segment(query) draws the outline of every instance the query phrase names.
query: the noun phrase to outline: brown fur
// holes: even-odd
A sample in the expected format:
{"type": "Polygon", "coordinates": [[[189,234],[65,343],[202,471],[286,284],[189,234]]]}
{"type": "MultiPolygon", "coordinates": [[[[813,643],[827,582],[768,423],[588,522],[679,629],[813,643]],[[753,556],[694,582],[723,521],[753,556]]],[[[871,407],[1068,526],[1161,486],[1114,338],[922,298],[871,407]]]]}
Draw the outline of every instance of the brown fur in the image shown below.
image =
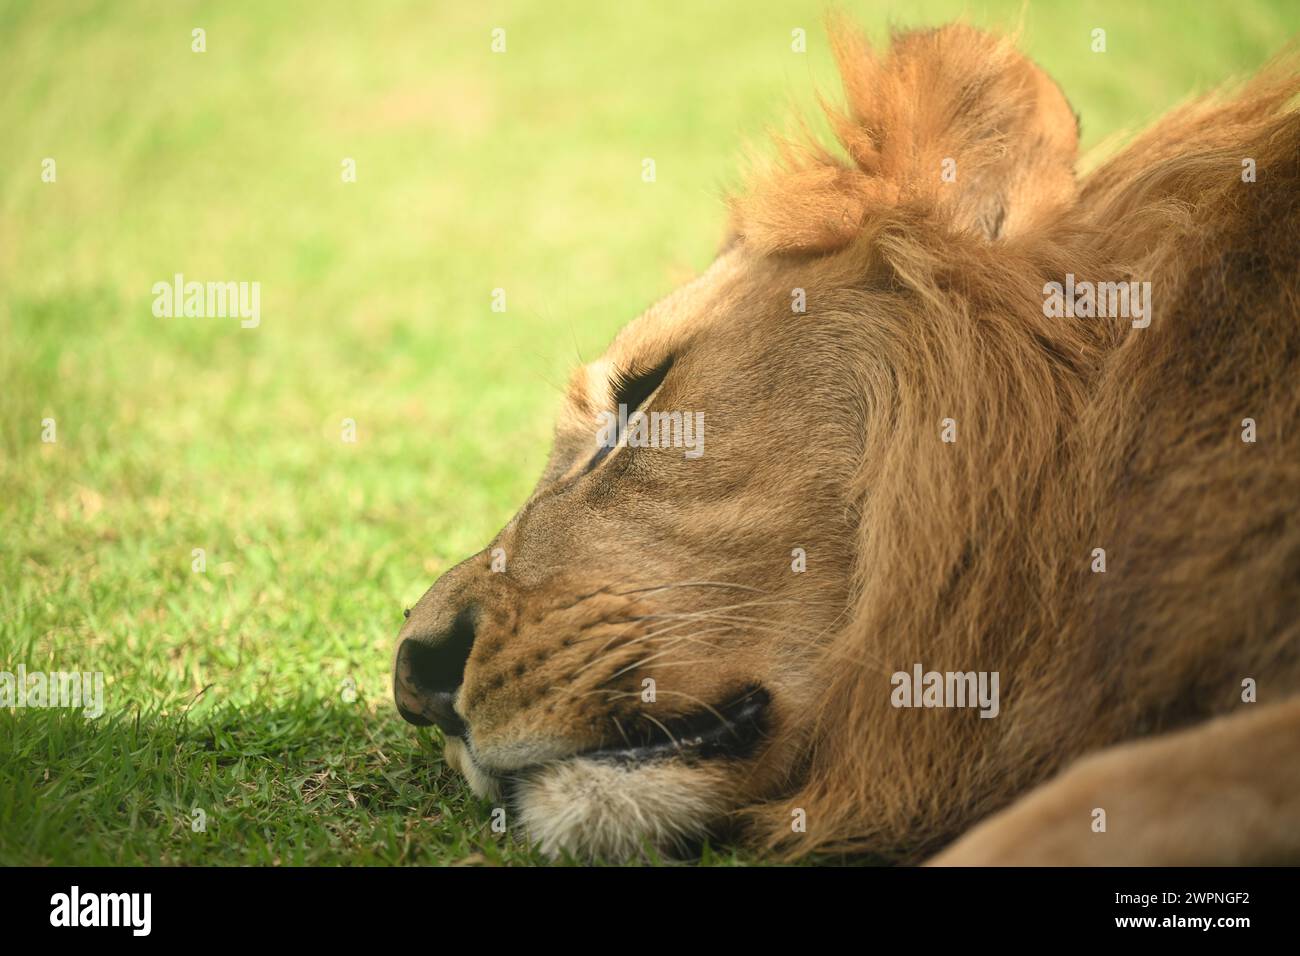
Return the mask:
{"type": "MultiPolygon", "coordinates": [[[[592,412],[608,402],[606,361],[576,375],[550,467],[532,498],[494,543],[511,557],[509,574],[486,574],[488,551],[449,573],[419,604],[401,637],[435,641],[466,601],[486,609],[456,707],[470,723],[469,772],[500,783],[515,768],[544,768],[618,739],[628,726],[718,704],[736,689],[759,682],[774,696],[768,741],[751,759],[658,773],[651,820],[611,819],[585,804],[548,844],[584,852],[623,852],[637,831],[663,843],[733,820],[751,841],[788,853],[867,850],[895,860],[920,860],[1085,754],[1142,737],[1244,719],[1237,746],[1251,747],[1250,726],[1300,720],[1282,701],[1300,692],[1300,440],[1300,115],[1287,108],[1300,87],[1294,68],[1280,63],[1237,92],[1178,109],[1081,183],[1075,181],[1076,120],[1059,90],[1007,42],[962,26],[902,35],[881,58],[846,31],[835,42],[849,108],[832,119],[847,161],[820,148],[784,145],[784,162],[733,201],[733,240],[710,272],[630,325],[606,358],[622,366],[678,356],[653,407],[705,409],[711,442],[701,462],[619,452],[588,476],[592,412]],[[889,676],[920,661],[928,671],[999,671],[1003,711],[991,721],[970,710],[893,708],[889,676]],[[1150,280],[1155,313],[1149,329],[1118,319],[1045,318],[1043,285],[1069,273],[1084,281],[1150,280]],[[658,710],[642,706],[636,693],[648,674],[668,692],[658,710]],[[669,819],[673,787],[697,799],[682,820],[669,819]],[[1261,703],[1241,703],[1241,680],[1258,680],[1261,703]],[[807,290],[808,315],[790,314],[791,289],[807,290]],[[805,547],[810,570],[792,575],[788,554],[805,547]],[[1108,572],[1090,572],[1092,549],[1106,549],[1108,572]],[[1245,417],[1259,422],[1256,444],[1239,439],[1245,417]],[[1258,182],[1241,182],[1244,157],[1256,160],[1258,182]],[[957,421],[958,441],[939,441],[945,418],[957,421]],[[945,158],[956,160],[956,183],[939,177],[945,158]],[[807,832],[791,831],[794,810],[806,812],[807,832]]],[[[1198,759],[1195,729],[1173,739],[1145,787],[1178,787],[1198,759]]],[[[1012,844],[1034,839],[1037,826],[1089,828],[1028,804],[1004,829],[1012,844]]],[[[530,828],[545,833],[553,816],[543,769],[525,782],[530,828]]],[[[1274,858],[1280,849],[1240,845],[1267,826],[1244,830],[1224,859],[1274,858]]],[[[1300,827],[1300,803],[1269,812],[1300,827]]],[[[1168,858],[1168,833],[1148,860],[1168,858]]]]}
{"type": "MultiPolygon", "coordinates": [[[[926,159],[918,173],[881,172],[872,195],[906,195],[908,200],[865,207],[861,227],[840,254],[861,256],[863,271],[884,265],[904,295],[894,336],[881,332],[873,358],[883,379],[867,424],[856,619],[838,640],[851,655],[866,634],[881,667],[835,668],[818,723],[825,728],[803,787],[792,802],[824,822],[798,842],[802,849],[863,846],[919,853],[951,836],[1076,755],[1128,737],[1170,729],[1239,706],[1240,677],[1263,674],[1277,696],[1300,689],[1296,601],[1300,579],[1300,537],[1293,518],[1300,468],[1293,425],[1297,420],[1297,264],[1300,260],[1297,173],[1300,116],[1282,109],[1299,87],[1293,75],[1278,69],[1223,103],[1201,103],[1169,117],[1087,180],[1077,201],[1061,208],[1055,174],[1041,196],[1032,194],[1032,177],[1014,177],[1043,216],[996,247],[951,235],[934,169],[945,149],[963,170],[969,134],[912,114],[911,129],[934,129],[938,142],[902,151],[926,159]],[[1008,711],[993,729],[967,711],[894,711],[879,690],[892,670],[914,660],[940,670],[979,667],[1004,673],[1008,711]],[[1070,272],[1082,278],[1150,278],[1158,313],[1150,330],[1115,321],[1044,319],[1041,310],[1043,281],[1070,272]],[[955,446],[934,441],[938,419],[951,416],[966,427],[955,446]],[[1253,447],[1238,440],[1243,416],[1266,422],[1267,437],[1253,447]],[[1090,574],[1086,557],[1099,545],[1112,557],[1106,576],[1090,574]],[[1253,185],[1240,179],[1241,159],[1250,156],[1264,171],[1253,185]]],[[[904,40],[904,51],[921,46],[955,80],[922,84],[929,93],[885,114],[921,110],[942,115],[971,88],[994,91],[1006,68],[991,40],[965,30],[904,40]]],[[[802,169],[740,202],[739,231],[780,218],[770,210],[801,202],[802,169]]],[[[843,60],[854,115],[874,129],[878,111],[859,103],[857,91],[893,91],[873,59],[843,60]]],[[[1031,140],[1011,143],[1010,155],[1040,155],[1031,140]]],[[[788,843],[788,827],[779,826],[771,838],[788,843]]]]}

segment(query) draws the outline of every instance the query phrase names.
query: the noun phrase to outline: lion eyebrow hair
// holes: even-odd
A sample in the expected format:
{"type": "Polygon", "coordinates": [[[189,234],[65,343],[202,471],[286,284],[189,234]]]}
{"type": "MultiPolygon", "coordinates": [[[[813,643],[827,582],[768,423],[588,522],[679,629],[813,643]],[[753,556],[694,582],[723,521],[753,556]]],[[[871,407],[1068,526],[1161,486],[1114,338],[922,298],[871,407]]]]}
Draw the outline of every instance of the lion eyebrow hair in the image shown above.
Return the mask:
{"type": "Polygon", "coordinates": [[[656,365],[652,366],[639,365],[635,366],[612,366],[610,374],[610,388],[614,406],[625,405],[630,411],[639,408],[661,384],[674,362],[674,356],[670,354],[656,365]]]}
{"type": "MultiPolygon", "coordinates": [[[[591,366],[587,365],[580,365],[574,371],[570,377],[565,393],[568,406],[581,414],[594,414],[601,403],[593,393],[596,377],[591,366]]],[[[603,374],[601,377],[603,386],[603,374]]]]}

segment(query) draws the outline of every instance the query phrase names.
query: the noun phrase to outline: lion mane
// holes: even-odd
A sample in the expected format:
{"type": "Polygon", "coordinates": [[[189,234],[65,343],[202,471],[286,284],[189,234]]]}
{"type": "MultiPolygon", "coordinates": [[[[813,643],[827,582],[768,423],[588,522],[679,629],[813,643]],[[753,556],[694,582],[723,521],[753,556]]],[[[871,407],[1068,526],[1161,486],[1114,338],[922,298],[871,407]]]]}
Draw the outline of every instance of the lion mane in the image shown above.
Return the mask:
{"type": "Polygon", "coordinates": [[[743,811],[759,842],[792,855],[869,849],[895,859],[921,859],[1079,757],[1115,744],[1191,726],[1241,707],[1241,680],[1258,677],[1275,701],[1300,691],[1300,441],[1300,277],[1300,116],[1290,106],[1300,88],[1293,57],[1276,62],[1246,84],[1182,105],[1082,179],[1076,177],[1077,120],[1056,86],[1005,40],[962,26],[897,35],[882,56],[841,24],[832,31],[848,106],[827,111],[844,156],[801,140],[780,143],[781,158],[731,201],[733,239],[772,259],[803,260],[810,285],[836,289],[829,307],[845,316],[871,314],[870,349],[845,357],[866,405],[866,448],[853,490],[860,505],[851,619],[822,654],[823,684],[805,761],[791,772],[791,796],[743,811]],[[891,734],[890,673],[918,661],[939,670],[1000,671],[1004,711],[985,723],[971,710],[935,709],[916,716],[904,741],[891,734]],[[1044,285],[1068,275],[1080,280],[1150,282],[1153,309],[1148,328],[1118,319],[1047,317],[1044,285]],[[797,809],[819,824],[794,834],[788,822],[797,809]],[[853,273],[873,280],[849,291],[841,277],[853,273]],[[1241,439],[1247,418],[1259,429],[1255,442],[1241,439]],[[935,440],[948,419],[958,440],[935,440]],[[1097,548],[1105,553],[1105,573],[1090,566],[1097,548]]]}

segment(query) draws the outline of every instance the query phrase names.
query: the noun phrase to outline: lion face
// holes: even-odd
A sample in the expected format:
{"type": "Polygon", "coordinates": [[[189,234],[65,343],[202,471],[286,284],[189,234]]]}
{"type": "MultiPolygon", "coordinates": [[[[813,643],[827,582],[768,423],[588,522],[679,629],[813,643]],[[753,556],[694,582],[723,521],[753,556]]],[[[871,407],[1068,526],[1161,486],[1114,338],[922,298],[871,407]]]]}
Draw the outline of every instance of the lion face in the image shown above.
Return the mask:
{"type": "Polygon", "coordinates": [[[798,727],[817,694],[810,663],[845,609],[851,571],[849,477],[859,449],[861,391],[832,361],[845,336],[796,312],[797,276],[734,247],[701,276],[626,327],[602,358],[573,375],[545,473],[528,501],[486,549],[446,573],[420,600],[400,633],[395,676],[396,701],[405,718],[417,724],[436,723],[448,737],[447,757],[480,795],[510,801],[545,850],[625,857],[647,840],[664,848],[701,834],[788,777],[801,751],[798,727]],[[614,426],[622,404],[627,425],[614,426]]]}
{"type": "MultiPolygon", "coordinates": [[[[1014,307],[1042,317],[1032,273],[1045,262],[1039,238],[1074,200],[1075,119],[1059,89],[1004,41],[958,26],[902,36],[883,59],[844,33],[835,41],[851,109],[831,118],[851,165],[820,150],[788,149],[784,166],[732,202],[732,242],[704,274],[625,327],[602,359],[578,371],[570,385],[545,474],[523,508],[483,551],[445,574],[421,599],[398,637],[394,695],[405,718],[444,730],[448,757],[480,794],[507,800],[544,851],[626,858],[647,842],[668,849],[742,818],[770,844],[791,836],[791,807],[817,807],[818,842],[879,836],[901,844],[925,814],[943,814],[917,775],[929,764],[908,761],[907,724],[888,704],[889,671],[920,657],[942,624],[958,646],[987,629],[960,617],[972,559],[998,550],[974,544],[968,523],[983,519],[969,482],[984,486],[1001,461],[989,443],[939,444],[937,428],[944,415],[985,423],[1009,408],[1042,408],[1046,399],[986,400],[989,387],[1014,391],[1001,360],[1026,362],[1025,338],[1004,316],[1014,307]]],[[[1037,357],[1084,353],[1057,328],[1041,328],[1037,357]]],[[[1014,497],[1018,459],[992,487],[1014,497]]],[[[1051,387],[1057,373],[1042,368],[1026,380],[1051,387]]]]}

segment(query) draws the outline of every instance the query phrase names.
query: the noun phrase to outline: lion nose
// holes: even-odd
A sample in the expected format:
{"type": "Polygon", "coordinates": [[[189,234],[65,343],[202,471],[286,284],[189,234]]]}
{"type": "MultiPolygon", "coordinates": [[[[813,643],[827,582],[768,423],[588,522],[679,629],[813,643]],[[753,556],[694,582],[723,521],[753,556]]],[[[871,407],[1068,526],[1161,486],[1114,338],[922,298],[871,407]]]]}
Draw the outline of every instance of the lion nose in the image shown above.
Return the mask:
{"type": "Polygon", "coordinates": [[[426,633],[415,633],[405,638],[398,649],[394,682],[395,701],[400,714],[409,722],[420,726],[435,725],[449,736],[464,736],[466,729],[464,722],[455,711],[453,706],[474,641],[477,613],[473,606],[461,610],[445,630],[426,633]]]}

